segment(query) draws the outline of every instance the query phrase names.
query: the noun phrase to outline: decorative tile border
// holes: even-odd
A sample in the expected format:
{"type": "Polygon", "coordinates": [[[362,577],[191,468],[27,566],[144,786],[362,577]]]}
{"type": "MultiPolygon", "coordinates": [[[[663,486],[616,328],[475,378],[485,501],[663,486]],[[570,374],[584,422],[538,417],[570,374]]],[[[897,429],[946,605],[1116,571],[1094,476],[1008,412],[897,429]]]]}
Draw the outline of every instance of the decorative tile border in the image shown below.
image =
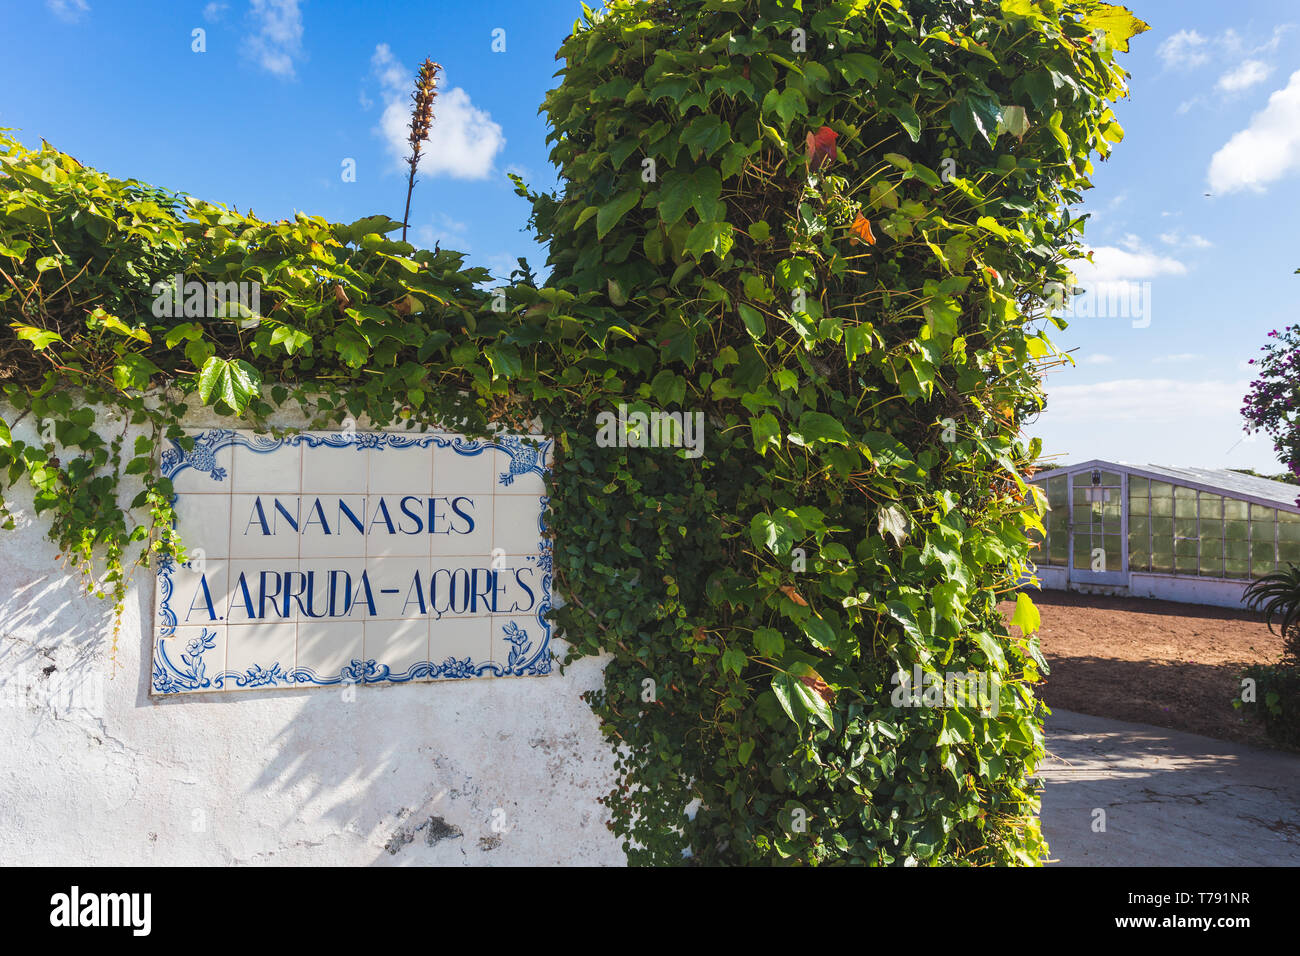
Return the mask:
{"type": "MultiPolygon", "coordinates": [[[[233,529],[220,556],[199,566],[164,560],[158,567],[151,693],[158,695],[218,691],[550,674],[550,625],[552,555],[545,525],[548,498],[543,492],[552,440],[533,436],[506,435],[489,441],[435,433],[408,435],[382,432],[301,433],[280,438],[227,429],[198,430],[188,453],[175,442],[161,456],[161,474],[174,481],[178,511],[182,502],[212,519],[205,526],[222,527],[220,508],[235,528],[235,498],[254,500],[244,537],[250,528],[275,535],[282,523],[299,538],[266,556],[232,556],[233,529]],[[335,456],[367,454],[370,479],[408,491],[313,491],[301,449],[328,450],[327,463],[335,456]],[[472,532],[477,527],[471,512],[484,502],[493,516],[503,513],[500,527],[488,521],[488,542],[529,542],[528,547],[443,555],[435,550],[436,533],[451,541],[450,523],[459,516],[472,532]],[[343,553],[303,553],[306,530],[314,521],[330,536],[323,500],[337,500],[336,535],[345,529],[361,532],[349,548],[328,541],[315,547],[343,553]],[[398,613],[379,611],[375,594],[400,594],[399,588],[372,588],[371,576],[387,566],[412,575],[406,600],[398,613]],[[413,555],[399,551],[372,552],[379,546],[369,533],[382,521],[391,544],[418,550],[413,555]],[[186,611],[176,595],[179,578],[199,576],[186,611]],[[388,640],[407,648],[387,663],[383,654],[371,654],[372,629],[377,647],[388,640]],[[429,650],[423,660],[411,660],[427,621],[429,650]],[[230,613],[242,599],[255,623],[236,623],[230,613]],[[461,649],[444,656],[432,648],[446,634],[461,649]],[[236,635],[241,648],[236,668],[226,659],[229,639],[236,635]],[[319,582],[304,566],[334,563],[351,569],[322,570],[319,582]],[[440,576],[450,596],[441,610],[435,596],[440,576]],[[417,528],[398,535],[393,515],[417,528]],[[502,594],[516,597],[515,608],[500,608],[502,594]],[[246,480],[240,492],[234,491],[242,460],[246,480]],[[434,533],[436,517],[448,520],[448,531],[434,533]],[[288,660],[288,629],[292,629],[294,660],[288,660]],[[468,491],[467,483],[487,481],[483,490],[468,491]],[[206,621],[189,623],[196,605],[206,621]],[[438,494],[441,486],[451,482],[456,494],[438,494]],[[503,584],[500,571],[513,572],[514,580],[503,584]],[[340,596],[345,614],[343,621],[335,613],[340,596]],[[536,534],[524,530],[535,514],[536,534]],[[322,584],[318,614],[314,585],[322,584]],[[429,481],[419,451],[427,452],[429,481]],[[312,665],[332,658],[328,669],[312,665]],[[461,610],[452,610],[459,590],[461,610]],[[284,468],[272,460],[287,456],[284,468]]],[[[189,552],[205,547],[205,541],[184,539],[189,552]]],[[[340,457],[338,473],[357,468],[340,457]]]]}

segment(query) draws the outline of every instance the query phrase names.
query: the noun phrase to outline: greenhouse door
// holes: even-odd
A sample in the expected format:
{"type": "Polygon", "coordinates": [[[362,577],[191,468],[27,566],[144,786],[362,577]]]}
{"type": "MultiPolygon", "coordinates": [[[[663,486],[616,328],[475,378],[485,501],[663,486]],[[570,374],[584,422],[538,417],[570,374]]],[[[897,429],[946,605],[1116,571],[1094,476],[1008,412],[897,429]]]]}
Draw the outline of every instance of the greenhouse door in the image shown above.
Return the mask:
{"type": "Polygon", "coordinates": [[[1095,469],[1074,474],[1071,482],[1070,563],[1069,577],[1071,584],[1111,586],[1127,584],[1124,515],[1124,487],[1122,474],[1095,469]]]}

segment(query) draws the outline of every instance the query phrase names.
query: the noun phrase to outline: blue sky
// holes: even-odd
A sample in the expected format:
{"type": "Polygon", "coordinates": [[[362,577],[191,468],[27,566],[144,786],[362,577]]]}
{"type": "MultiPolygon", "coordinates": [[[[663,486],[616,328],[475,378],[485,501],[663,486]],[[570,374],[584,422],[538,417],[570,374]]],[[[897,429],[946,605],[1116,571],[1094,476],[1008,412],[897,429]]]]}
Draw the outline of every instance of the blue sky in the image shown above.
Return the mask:
{"type": "MultiPolygon", "coordinates": [[[[280,219],[298,210],[346,221],[381,211],[400,219],[406,180],[395,156],[415,68],[428,55],[445,67],[433,138],[412,206],[413,240],[424,246],[439,241],[503,276],[520,254],[539,267],[545,256],[523,229],[528,210],[505,176],[518,171],[536,189],[554,186],[539,105],[557,66],[553,54],[581,11],[576,0],[346,3],[335,0],[231,0],[193,3],[164,0],[5,0],[6,81],[0,91],[0,126],[14,127],[29,145],[44,138],[90,165],[280,219]],[[344,161],[355,160],[356,182],[343,182],[344,161]],[[204,30],[205,53],[193,51],[195,29],[204,30]]],[[[1116,107],[1127,138],[1098,170],[1083,210],[1093,214],[1086,236],[1097,264],[1078,269],[1084,289],[1133,292],[1142,316],[1079,316],[1055,340],[1078,361],[1048,377],[1049,409],[1027,429],[1065,462],[1097,457],[1139,462],[1280,470],[1266,438],[1243,439],[1239,410],[1250,376],[1248,364],[1271,331],[1300,318],[1300,247],[1293,222],[1300,205],[1300,8],[1281,0],[1236,0],[1232,3],[1151,0],[1130,4],[1153,28],[1131,44],[1132,97],[1116,107]]]]}

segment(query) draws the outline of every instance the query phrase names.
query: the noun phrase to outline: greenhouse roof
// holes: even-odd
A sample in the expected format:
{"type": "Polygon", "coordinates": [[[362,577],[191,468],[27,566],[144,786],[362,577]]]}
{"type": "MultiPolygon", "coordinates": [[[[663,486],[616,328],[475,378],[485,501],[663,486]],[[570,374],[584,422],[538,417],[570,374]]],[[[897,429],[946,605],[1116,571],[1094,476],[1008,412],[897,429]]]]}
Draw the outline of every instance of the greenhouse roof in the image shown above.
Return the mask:
{"type": "Polygon", "coordinates": [[[1194,487],[1198,489],[1268,504],[1294,512],[1300,512],[1296,502],[1300,492],[1300,486],[1261,477],[1242,474],[1231,470],[1191,467],[1175,467],[1147,464],[1140,465],[1102,460],[1091,460],[1082,463],[1064,465],[1045,473],[1049,476],[1057,472],[1072,473],[1099,467],[1194,487]]]}

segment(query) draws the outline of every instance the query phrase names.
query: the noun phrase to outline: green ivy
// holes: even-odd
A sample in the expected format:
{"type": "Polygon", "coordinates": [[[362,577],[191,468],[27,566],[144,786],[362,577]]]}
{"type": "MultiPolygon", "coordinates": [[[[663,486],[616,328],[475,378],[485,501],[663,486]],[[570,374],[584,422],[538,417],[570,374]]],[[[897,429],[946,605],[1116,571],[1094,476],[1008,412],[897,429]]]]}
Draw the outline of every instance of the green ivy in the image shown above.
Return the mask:
{"type": "MultiPolygon", "coordinates": [[[[471,433],[517,413],[493,362],[516,355],[508,341],[496,339],[510,317],[492,311],[478,284],[490,278],[484,269],[463,269],[459,253],[423,251],[385,237],[401,224],[376,215],[345,226],[302,215],[272,224],[216,205],[103,174],[46,145],[35,151],[0,133],[0,395],[16,416],[0,419],[0,489],[26,480],[34,491],[35,511],[50,518],[50,536],[95,593],[110,596],[120,617],[130,564],[153,553],[185,556],[173,531],[172,487],[155,469],[161,444],[171,439],[192,448],[178,422],[197,403],[263,431],[270,413],[285,406],[300,408],[313,428],[365,419],[374,425],[441,422],[471,433]],[[162,285],[180,275],[182,292],[192,283],[257,283],[259,312],[232,306],[213,316],[205,297],[178,302],[162,285]],[[144,487],[129,504],[119,499],[123,476],[140,476],[144,487]],[[12,426],[30,416],[39,436],[34,442],[14,438],[12,426]],[[125,445],[127,425],[140,426],[146,433],[125,445]],[[479,334],[497,344],[479,349],[479,334]]],[[[6,528],[14,523],[2,503],[6,528]]]]}
{"type": "Polygon", "coordinates": [[[798,2],[794,0],[615,0],[577,25],[560,50],[562,81],[543,104],[563,185],[559,195],[531,194],[534,227],[550,248],[550,287],[522,304],[547,320],[560,396],[545,404],[544,423],[562,444],[551,498],[560,622],[578,654],[611,654],[594,706],[615,752],[620,782],[606,800],[633,863],[971,864],[1036,862],[1044,853],[1031,774],[1043,753],[1036,610],[1023,594],[1010,633],[996,605],[1020,580],[1044,503],[1023,481],[1039,449],[1018,436],[1022,423],[1044,405],[1037,364],[1060,358],[1043,333],[1045,288],[1070,278],[1064,262],[1080,255],[1081,217],[1071,216],[1093,166],[1122,135],[1107,103],[1125,94],[1125,75],[1113,58],[1144,25],[1122,8],[1081,0],[798,2]],[[703,413],[705,452],[598,444],[595,415],[625,411],[703,413]],[[968,673],[994,678],[997,706],[897,707],[893,676],[968,673]]]}

